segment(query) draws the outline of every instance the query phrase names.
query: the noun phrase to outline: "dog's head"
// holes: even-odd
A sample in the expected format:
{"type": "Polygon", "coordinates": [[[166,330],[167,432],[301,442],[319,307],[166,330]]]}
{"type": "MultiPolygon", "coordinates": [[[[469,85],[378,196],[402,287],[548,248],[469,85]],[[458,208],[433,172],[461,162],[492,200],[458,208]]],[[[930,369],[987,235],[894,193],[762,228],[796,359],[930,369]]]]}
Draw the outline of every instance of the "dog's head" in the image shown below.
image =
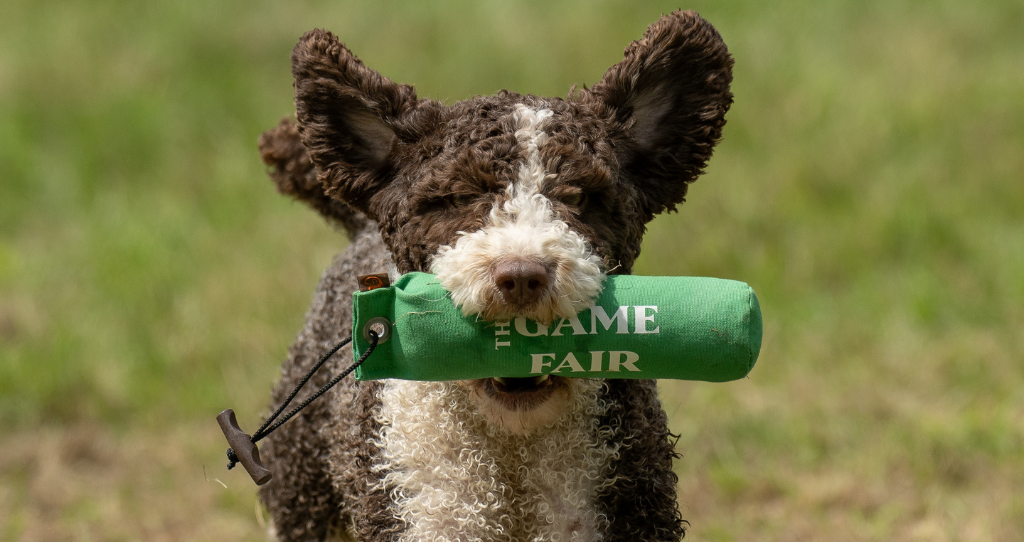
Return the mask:
{"type": "MultiPolygon", "coordinates": [[[[543,322],[570,316],[589,306],[599,293],[606,274],[629,273],[638,254],[647,221],[683,201],[689,184],[701,174],[721,133],[732,98],[730,91],[732,59],[713,26],[692,12],[675,12],[658,20],[592,88],[571,92],[567,99],[537,97],[504,91],[446,106],[436,101],[417,98],[411,86],[396,84],[365,66],[329,32],[316,30],[305,35],[296,47],[292,59],[299,133],[327,196],[341,200],[375,220],[400,272],[433,271],[464,313],[494,320],[522,316],[543,322]]],[[[548,382],[515,387],[516,401],[505,401],[510,409],[529,410],[545,396],[532,389],[557,387],[548,382]]],[[[502,378],[477,384],[499,394],[509,392],[502,378]]]]}

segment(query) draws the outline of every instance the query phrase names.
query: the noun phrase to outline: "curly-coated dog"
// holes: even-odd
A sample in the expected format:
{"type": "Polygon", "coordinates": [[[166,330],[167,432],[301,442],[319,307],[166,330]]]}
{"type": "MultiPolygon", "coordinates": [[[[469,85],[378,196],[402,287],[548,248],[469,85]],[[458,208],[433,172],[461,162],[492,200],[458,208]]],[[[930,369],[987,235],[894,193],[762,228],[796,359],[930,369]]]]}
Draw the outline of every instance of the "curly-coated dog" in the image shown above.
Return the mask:
{"type": "MultiPolygon", "coordinates": [[[[607,275],[631,273],[646,225],[656,214],[676,208],[711,156],[731,104],[731,58],[716,29],[693,12],[675,12],[658,20],[591,89],[573,90],[564,100],[503,92],[450,105],[417,97],[412,86],[396,84],[365,66],[331,34],[317,29],[303,36],[292,55],[297,122],[285,121],[262,137],[259,150],[280,190],[305,202],[346,229],[353,241],[323,275],[304,329],[290,352],[271,404],[276,406],[321,354],[351,333],[352,297],[357,275],[388,270],[392,275],[415,271],[432,271],[464,313],[487,319],[524,316],[543,322],[572,315],[591,305],[607,275]]],[[[455,382],[346,381],[268,438],[262,452],[275,477],[261,492],[281,540],[438,541],[677,541],[687,525],[677,510],[673,439],[653,381],[551,378],[493,378],[455,382]]],[[[348,365],[348,347],[312,383],[319,385],[348,365]]]]}

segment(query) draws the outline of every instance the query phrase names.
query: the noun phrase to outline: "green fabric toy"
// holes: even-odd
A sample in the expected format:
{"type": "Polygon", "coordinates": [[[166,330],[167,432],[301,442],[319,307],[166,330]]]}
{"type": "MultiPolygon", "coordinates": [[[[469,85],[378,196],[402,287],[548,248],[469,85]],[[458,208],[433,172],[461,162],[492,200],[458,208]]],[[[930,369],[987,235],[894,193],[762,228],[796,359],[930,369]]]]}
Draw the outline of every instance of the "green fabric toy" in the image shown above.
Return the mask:
{"type": "Polygon", "coordinates": [[[569,319],[558,319],[545,326],[521,317],[508,322],[486,321],[463,316],[433,275],[415,272],[404,275],[392,286],[354,294],[353,354],[357,358],[370,347],[368,330],[372,327],[381,337],[375,350],[355,372],[357,380],[393,378],[412,380],[458,380],[492,377],[526,377],[546,374],[573,377],[682,379],[719,382],[746,377],[758,357],[763,331],[758,299],[746,283],[722,279],[691,277],[652,277],[624,275],[609,276],[594,306],[569,319]]]}

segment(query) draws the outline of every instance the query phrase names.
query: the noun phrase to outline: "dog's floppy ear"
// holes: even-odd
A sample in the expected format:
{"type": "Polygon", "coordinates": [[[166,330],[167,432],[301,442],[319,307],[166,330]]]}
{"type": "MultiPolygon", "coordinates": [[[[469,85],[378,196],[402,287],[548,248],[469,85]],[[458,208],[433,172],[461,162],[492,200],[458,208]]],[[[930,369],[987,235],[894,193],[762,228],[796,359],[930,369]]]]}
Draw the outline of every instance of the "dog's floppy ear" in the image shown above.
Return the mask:
{"type": "Polygon", "coordinates": [[[328,196],[336,197],[373,216],[371,198],[385,187],[393,166],[392,155],[402,139],[410,137],[407,123],[403,121],[417,105],[416,91],[410,86],[397,84],[367,67],[328,31],[314,30],[305,34],[294,49],[292,56],[296,111],[301,139],[318,171],[318,176],[328,196]]]}
{"type": "Polygon", "coordinates": [[[711,24],[692,11],[677,11],[663,17],[649,27],[642,38],[626,48],[623,60],[609,69],[599,83],[589,90],[589,94],[611,110],[613,140],[622,175],[637,186],[643,196],[647,220],[666,209],[671,210],[685,198],[688,184],[702,173],[725,124],[724,117],[732,102],[730,87],[733,61],[721,37],[711,24]]]}

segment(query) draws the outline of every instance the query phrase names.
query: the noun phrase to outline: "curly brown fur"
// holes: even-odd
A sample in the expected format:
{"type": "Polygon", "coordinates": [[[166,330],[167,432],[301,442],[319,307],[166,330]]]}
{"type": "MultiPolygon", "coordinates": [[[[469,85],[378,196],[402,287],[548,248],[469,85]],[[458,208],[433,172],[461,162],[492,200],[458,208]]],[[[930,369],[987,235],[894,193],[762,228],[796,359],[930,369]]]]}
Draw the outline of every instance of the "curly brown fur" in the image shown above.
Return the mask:
{"type": "Polygon", "coordinates": [[[643,38],[626,47],[624,60],[607,71],[602,80],[591,89],[591,94],[615,110],[614,123],[620,133],[629,134],[617,141],[622,147],[623,173],[645,193],[645,208],[648,220],[658,213],[675,209],[676,204],[685,200],[688,185],[702,173],[725,124],[725,115],[732,103],[731,85],[733,60],[717,31],[693,11],[677,11],[662,18],[647,29],[643,38]],[[685,78],[675,79],[671,87],[663,82],[674,77],[670,74],[686,74],[685,78]]]}
{"type": "Polygon", "coordinates": [[[674,449],[675,439],[668,429],[666,416],[657,397],[656,383],[652,380],[610,380],[606,399],[612,407],[602,421],[602,425],[615,428],[614,439],[624,444],[619,458],[611,467],[608,475],[617,481],[598,497],[598,505],[609,518],[614,518],[606,535],[608,541],[634,542],[639,540],[650,541],[674,541],[684,537],[686,524],[675,505],[678,478],[672,469],[672,460],[679,456],[674,449]]]}
{"type": "Polygon", "coordinates": [[[331,222],[339,224],[346,232],[350,239],[367,224],[367,219],[365,215],[342,201],[327,195],[317,176],[317,172],[299,136],[298,126],[295,121],[283,119],[277,127],[262,134],[259,140],[258,145],[262,160],[269,167],[268,174],[275,183],[279,192],[305,202],[331,222]]]}
{"type": "MultiPolygon", "coordinates": [[[[465,309],[482,314],[505,302],[509,313],[535,315],[527,301],[515,306],[493,283],[493,267],[508,257],[532,259],[551,280],[550,294],[533,305],[568,296],[587,304],[586,286],[611,274],[629,273],[638,255],[647,221],[684,201],[689,183],[702,173],[722,130],[729,105],[732,59],[715,28],[692,12],[675,12],[655,22],[591,90],[574,90],[565,100],[505,92],[448,105],[417,97],[411,86],[396,84],[365,66],[328,31],[307,32],[292,54],[297,123],[285,121],[262,137],[259,151],[280,191],[299,199],[346,228],[354,242],[324,273],[303,330],[291,351],[271,401],[276,405],[322,353],[351,332],[351,296],[358,273],[434,271],[455,300],[467,283],[483,289],[488,308],[465,309]],[[524,255],[510,250],[512,245],[540,243],[524,255]]],[[[263,451],[276,477],[261,491],[281,540],[315,540],[344,533],[364,541],[479,538],[511,540],[561,537],[576,539],[668,541],[683,537],[686,525],[676,507],[673,439],[653,381],[590,381],[566,379],[562,395],[536,388],[516,404],[553,406],[550,396],[559,395],[570,414],[522,417],[481,392],[489,383],[368,383],[345,381],[267,438],[263,451]],[[522,424],[510,430],[507,418],[522,424]]],[[[352,352],[346,347],[312,381],[317,386],[346,366],[352,352]]]]}
{"type": "MultiPolygon", "coordinates": [[[[345,529],[354,521],[362,540],[385,540],[390,523],[381,504],[384,497],[374,492],[368,482],[374,478],[369,469],[374,451],[367,438],[380,430],[373,418],[376,384],[345,380],[269,436],[261,450],[275,477],[261,491],[261,497],[271,511],[278,537],[283,540],[321,540],[331,531],[345,529]]],[[[278,405],[325,351],[351,334],[351,296],[355,288],[355,276],[380,270],[390,264],[387,251],[375,231],[375,223],[369,222],[345,252],[337,257],[322,277],[308,315],[306,325],[293,346],[271,398],[271,404],[278,405]]],[[[316,389],[349,365],[352,356],[350,347],[345,347],[329,360],[306,386],[316,389]]]]}

